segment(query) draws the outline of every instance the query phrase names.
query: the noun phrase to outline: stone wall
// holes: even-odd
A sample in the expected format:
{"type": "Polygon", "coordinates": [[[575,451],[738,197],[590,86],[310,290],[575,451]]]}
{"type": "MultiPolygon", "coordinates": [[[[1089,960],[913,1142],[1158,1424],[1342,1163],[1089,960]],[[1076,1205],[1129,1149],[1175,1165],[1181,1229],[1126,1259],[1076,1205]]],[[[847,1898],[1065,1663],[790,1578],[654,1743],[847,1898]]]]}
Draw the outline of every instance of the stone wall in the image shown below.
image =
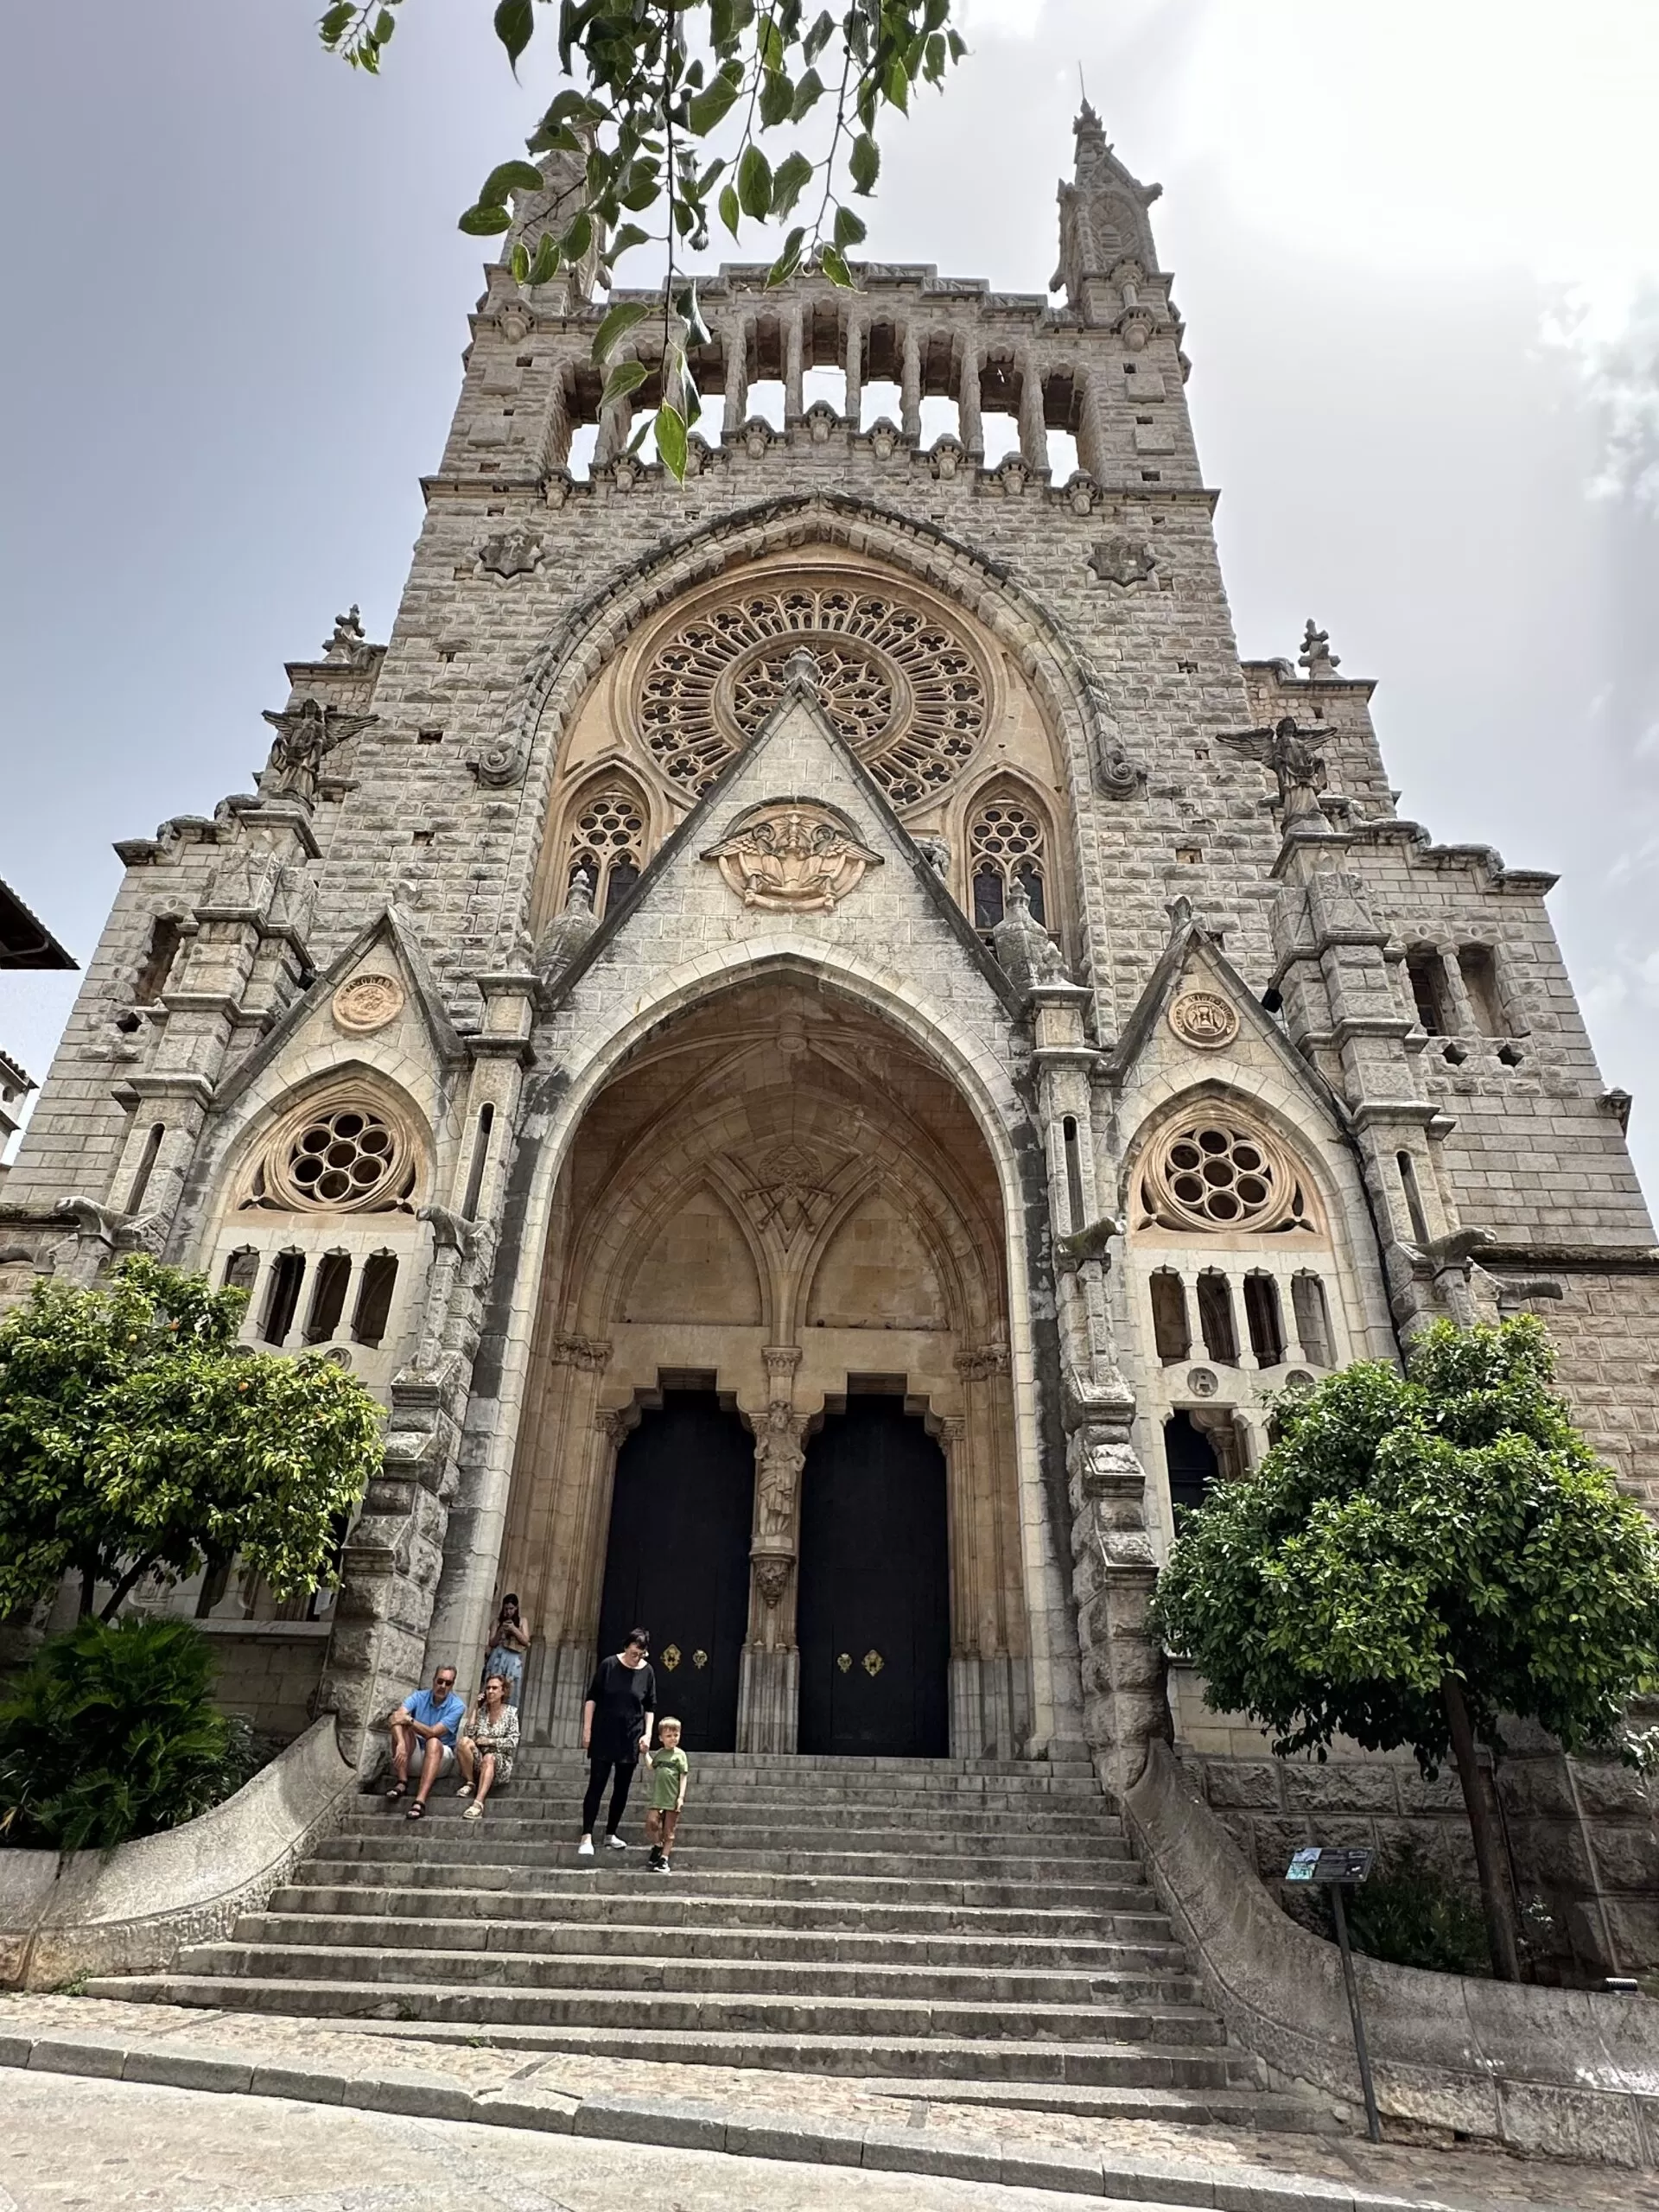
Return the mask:
{"type": "Polygon", "coordinates": [[[207,1620],[198,1624],[210,1642],[215,1669],[215,1700],[225,1711],[247,1719],[258,1732],[289,1740],[303,1733],[312,1722],[330,1625],[326,1622],[207,1620]]]}

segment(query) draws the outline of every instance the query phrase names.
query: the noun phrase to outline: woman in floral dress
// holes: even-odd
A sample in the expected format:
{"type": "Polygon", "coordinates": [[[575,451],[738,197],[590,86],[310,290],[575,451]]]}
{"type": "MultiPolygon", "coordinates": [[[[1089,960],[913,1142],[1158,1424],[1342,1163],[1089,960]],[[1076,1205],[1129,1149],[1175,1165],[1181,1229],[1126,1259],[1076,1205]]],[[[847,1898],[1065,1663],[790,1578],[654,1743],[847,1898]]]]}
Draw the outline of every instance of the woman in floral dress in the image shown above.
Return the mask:
{"type": "Polygon", "coordinates": [[[519,1714],[508,1700],[508,1686],[503,1673],[493,1672],[486,1676],[481,1694],[463,1724],[456,1748],[464,1778],[456,1794],[463,1798],[473,1797],[462,1817],[471,1821],[481,1820],[491,1790],[509,1782],[519,1741],[519,1714]]]}

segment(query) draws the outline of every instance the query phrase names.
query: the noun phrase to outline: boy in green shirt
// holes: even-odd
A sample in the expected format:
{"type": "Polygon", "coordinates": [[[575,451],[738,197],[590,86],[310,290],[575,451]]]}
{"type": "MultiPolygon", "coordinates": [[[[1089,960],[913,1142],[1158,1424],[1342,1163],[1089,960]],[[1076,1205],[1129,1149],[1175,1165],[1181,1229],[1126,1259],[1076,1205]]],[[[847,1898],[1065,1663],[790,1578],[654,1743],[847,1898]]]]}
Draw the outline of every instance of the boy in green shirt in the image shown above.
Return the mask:
{"type": "Polygon", "coordinates": [[[665,1874],[671,1872],[670,1857],[689,1779],[689,1759],[680,1746],[681,1725],[677,1719],[665,1717],[658,1724],[656,1745],[643,1754],[651,1770],[652,1796],[645,1825],[652,1845],[648,1870],[665,1874]]]}

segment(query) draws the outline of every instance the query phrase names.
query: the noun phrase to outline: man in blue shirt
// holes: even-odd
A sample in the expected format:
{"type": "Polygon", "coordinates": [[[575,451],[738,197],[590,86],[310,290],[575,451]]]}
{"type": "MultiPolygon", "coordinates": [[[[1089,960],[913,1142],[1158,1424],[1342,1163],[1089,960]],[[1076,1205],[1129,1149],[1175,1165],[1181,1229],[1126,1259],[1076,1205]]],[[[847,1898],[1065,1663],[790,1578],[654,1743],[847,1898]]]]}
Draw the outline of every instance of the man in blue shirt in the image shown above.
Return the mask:
{"type": "Polygon", "coordinates": [[[464,1701],[455,1692],[455,1669],[444,1664],[436,1669],[431,1690],[416,1689],[391,1716],[389,1723],[393,1751],[393,1783],[385,1794],[389,1802],[399,1801],[406,1793],[411,1766],[420,1777],[416,1796],[406,1816],[411,1820],[422,1819],[432,1785],[454,1764],[456,1733],[466,1711],[464,1701]]]}

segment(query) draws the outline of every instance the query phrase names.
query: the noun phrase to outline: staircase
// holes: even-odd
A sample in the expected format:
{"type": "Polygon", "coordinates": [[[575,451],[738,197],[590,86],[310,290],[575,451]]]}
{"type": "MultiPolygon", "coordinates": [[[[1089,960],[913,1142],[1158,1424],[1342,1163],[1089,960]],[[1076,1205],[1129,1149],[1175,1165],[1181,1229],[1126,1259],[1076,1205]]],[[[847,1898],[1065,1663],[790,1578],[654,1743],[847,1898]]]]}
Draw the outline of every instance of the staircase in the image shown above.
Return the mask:
{"type": "MultiPolygon", "coordinates": [[[[583,1767],[572,1754],[531,1748],[482,1822],[462,1822],[451,1783],[440,1783],[420,1824],[374,1795],[354,1801],[340,1829],[231,1939],[185,1948],[170,1973],[94,1979],[89,1994],[351,2021],[429,2024],[435,2033],[554,2051],[875,2079],[985,2102],[1293,2127],[1316,2125],[1295,2101],[1268,2094],[1201,1996],[1122,1828],[1087,1764],[697,1756],[672,1876],[648,1873],[644,1848],[575,1858],[583,1767]]],[[[624,1830],[638,1840],[644,1818],[632,1807],[624,1830]]]]}

